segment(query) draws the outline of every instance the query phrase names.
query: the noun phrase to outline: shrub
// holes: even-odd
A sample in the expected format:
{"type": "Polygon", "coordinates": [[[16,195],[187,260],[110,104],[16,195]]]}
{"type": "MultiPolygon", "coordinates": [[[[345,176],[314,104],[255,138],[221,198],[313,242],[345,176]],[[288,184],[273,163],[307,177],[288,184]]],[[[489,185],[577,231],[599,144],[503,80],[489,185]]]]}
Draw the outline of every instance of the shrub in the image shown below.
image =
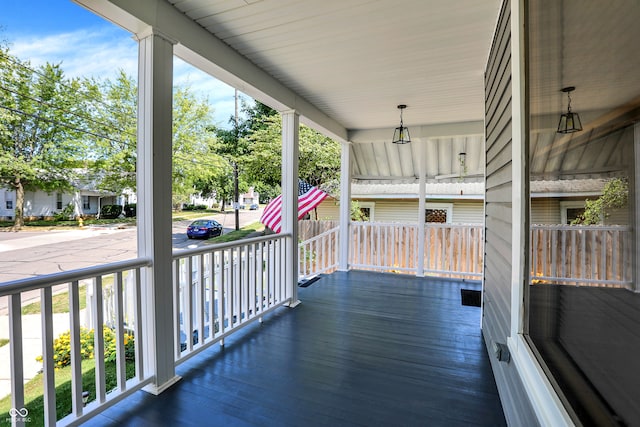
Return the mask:
{"type": "Polygon", "coordinates": [[[119,217],[123,210],[122,206],[118,205],[104,205],[101,210],[101,215],[100,213],[101,218],[108,219],[114,219],[118,217],[119,217]]]}
{"type": "MultiPolygon", "coordinates": [[[[62,368],[71,364],[71,344],[70,331],[66,331],[54,340],[54,352],[53,357],[56,369],[62,368]]],[[[80,352],[82,359],[94,359],[94,329],[80,328],[80,341],[81,347],[80,352]]],[[[103,327],[105,362],[112,362],[116,360],[117,349],[116,344],[116,335],[114,330],[106,326],[103,327]]],[[[135,360],[135,352],[134,337],[132,333],[125,332],[123,336],[125,351],[125,360],[135,360]]],[[[35,360],[42,362],[44,357],[38,356],[35,360]]]]}
{"type": "Polygon", "coordinates": [[[136,213],[136,208],[137,208],[135,203],[130,203],[132,204],[125,204],[123,209],[124,211],[125,217],[131,218],[132,217],[136,217],[137,211],[136,213]]]}
{"type": "MultiPolygon", "coordinates": [[[[66,331],[54,340],[53,357],[56,370],[71,364],[71,335],[70,331],[66,331]]],[[[80,352],[82,359],[90,359],[94,357],[94,331],[84,328],[80,328],[80,341],[81,347],[80,352]]],[[[38,356],[35,360],[42,362],[44,357],[38,356]]]]}

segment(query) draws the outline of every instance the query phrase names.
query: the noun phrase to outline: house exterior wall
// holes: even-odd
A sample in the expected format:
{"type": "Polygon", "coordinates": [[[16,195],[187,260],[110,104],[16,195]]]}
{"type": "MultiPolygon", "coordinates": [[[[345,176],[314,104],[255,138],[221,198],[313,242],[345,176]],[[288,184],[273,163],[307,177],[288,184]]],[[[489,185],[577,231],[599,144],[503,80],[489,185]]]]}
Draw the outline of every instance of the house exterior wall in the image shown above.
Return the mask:
{"type": "Polygon", "coordinates": [[[502,6],[485,74],[486,189],[485,202],[486,221],[485,226],[485,266],[483,282],[483,334],[487,347],[508,425],[538,426],[537,419],[515,364],[498,361],[494,349],[495,343],[506,344],[512,328],[511,321],[512,277],[513,225],[512,215],[513,203],[513,176],[512,85],[511,1],[505,1],[502,6]]]}
{"type": "MultiPolygon", "coordinates": [[[[374,200],[370,199],[364,200],[360,200],[354,199],[362,204],[366,203],[367,207],[373,202],[374,221],[379,222],[418,223],[418,200],[404,200],[392,199],[374,200]]],[[[481,224],[484,219],[484,203],[480,200],[444,200],[442,201],[427,201],[425,208],[445,206],[451,208],[451,215],[448,221],[452,223],[477,224],[481,224]]],[[[334,199],[326,199],[317,207],[318,215],[318,219],[323,219],[338,220],[339,210],[338,202],[334,199]]]]}
{"type": "MultiPolygon", "coordinates": [[[[114,196],[105,196],[87,195],[89,203],[89,208],[84,208],[82,193],[62,193],[62,209],[58,209],[58,192],[53,192],[49,193],[42,191],[25,191],[24,217],[49,217],[53,216],[71,203],[74,207],[76,214],[85,215],[94,215],[98,214],[100,207],[110,204],[118,204],[118,197],[114,196]]],[[[15,191],[6,189],[0,190],[0,218],[13,219],[15,212],[15,191]],[[14,209],[7,209],[7,200],[13,201],[14,209]]]]}

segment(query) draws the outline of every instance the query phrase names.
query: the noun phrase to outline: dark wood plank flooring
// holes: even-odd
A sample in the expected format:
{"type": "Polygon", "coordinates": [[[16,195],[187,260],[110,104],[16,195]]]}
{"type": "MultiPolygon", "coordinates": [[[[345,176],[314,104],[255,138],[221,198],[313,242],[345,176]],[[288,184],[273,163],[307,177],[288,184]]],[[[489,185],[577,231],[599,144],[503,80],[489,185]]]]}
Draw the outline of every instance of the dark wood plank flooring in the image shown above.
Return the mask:
{"type": "Polygon", "coordinates": [[[460,289],[479,289],[479,284],[451,280],[425,279],[402,275],[351,271],[329,274],[307,288],[300,288],[299,296],[302,304],[294,309],[283,309],[266,318],[262,325],[250,326],[236,337],[228,338],[224,348],[215,347],[181,365],[177,370],[183,379],[159,396],[139,392],[89,421],[86,425],[186,426],[501,426],[506,424],[480,330],[480,308],[460,305],[460,289]]]}

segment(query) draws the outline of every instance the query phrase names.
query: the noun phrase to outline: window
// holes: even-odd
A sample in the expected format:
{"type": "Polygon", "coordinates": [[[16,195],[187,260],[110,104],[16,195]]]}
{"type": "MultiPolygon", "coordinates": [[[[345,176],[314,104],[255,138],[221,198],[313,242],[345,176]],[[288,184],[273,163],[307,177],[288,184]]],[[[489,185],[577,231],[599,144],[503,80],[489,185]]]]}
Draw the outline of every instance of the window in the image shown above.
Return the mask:
{"type": "Polygon", "coordinates": [[[13,200],[6,200],[5,205],[6,203],[6,209],[8,210],[12,210],[14,209],[13,200]]]}
{"type": "Polygon", "coordinates": [[[60,210],[63,209],[62,194],[63,193],[57,193],[56,196],[56,209],[60,210]]]}
{"type": "Polygon", "coordinates": [[[425,223],[452,223],[452,204],[442,203],[427,203],[425,211],[425,223]]]}
{"type": "Polygon", "coordinates": [[[430,223],[447,223],[447,209],[426,209],[425,222],[430,223]]]}
{"type": "Polygon", "coordinates": [[[562,224],[572,224],[576,220],[580,218],[584,214],[585,208],[585,203],[582,201],[568,201],[564,202],[560,202],[560,210],[561,220],[562,224]]]}
{"type": "Polygon", "coordinates": [[[374,221],[374,214],[375,202],[354,201],[352,208],[352,221],[366,221],[370,222],[374,221]]]}
{"type": "Polygon", "coordinates": [[[635,425],[640,419],[640,407],[631,396],[637,396],[640,382],[640,360],[637,355],[640,348],[640,289],[638,282],[640,243],[635,231],[640,225],[639,205],[640,171],[640,115],[638,108],[640,96],[640,74],[629,71],[640,69],[640,51],[636,48],[640,29],[631,23],[640,21],[640,2],[630,2],[612,7],[610,2],[590,2],[588,9],[578,1],[528,0],[527,95],[529,134],[526,143],[530,182],[547,181],[547,192],[537,193],[536,200],[550,218],[558,216],[558,194],[571,194],[575,200],[560,201],[561,225],[535,224],[530,220],[528,288],[525,292],[525,336],[545,373],[577,425],[635,425]],[[610,225],[592,224],[598,222],[597,213],[590,223],[566,225],[583,212],[586,203],[578,199],[591,192],[594,181],[629,184],[623,190],[625,207],[603,204],[595,208],[610,225]],[[561,89],[575,87],[571,94],[571,112],[579,114],[582,130],[571,133],[557,133],[560,116],[568,112],[568,95],[561,89]]]}
{"type": "Polygon", "coordinates": [[[90,200],[89,196],[82,196],[82,203],[83,209],[88,210],[90,209],[90,200]]]}

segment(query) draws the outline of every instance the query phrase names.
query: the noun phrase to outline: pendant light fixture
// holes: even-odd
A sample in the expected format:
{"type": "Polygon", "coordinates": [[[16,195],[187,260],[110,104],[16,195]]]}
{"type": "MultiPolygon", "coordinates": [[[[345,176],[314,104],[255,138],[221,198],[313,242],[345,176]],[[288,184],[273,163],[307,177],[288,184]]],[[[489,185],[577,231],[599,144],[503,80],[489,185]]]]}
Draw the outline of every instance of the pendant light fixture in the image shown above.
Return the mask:
{"type": "Polygon", "coordinates": [[[395,128],[394,134],[392,142],[396,144],[405,144],[411,142],[410,136],[408,128],[403,126],[403,119],[402,112],[407,106],[403,104],[396,106],[400,111],[400,126],[395,128]]]}
{"type": "Polygon", "coordinates": [[[567,112],[561,115],[557,131],[559,133],[566,134],[576,132],[582,130],[581,122],[578,113],[573,113],[571,110],[571,98],[570,94],[576,87],[571,86],[569,87],[565,87],[560,91],[567,93],[568,103],[567,112]]]}

